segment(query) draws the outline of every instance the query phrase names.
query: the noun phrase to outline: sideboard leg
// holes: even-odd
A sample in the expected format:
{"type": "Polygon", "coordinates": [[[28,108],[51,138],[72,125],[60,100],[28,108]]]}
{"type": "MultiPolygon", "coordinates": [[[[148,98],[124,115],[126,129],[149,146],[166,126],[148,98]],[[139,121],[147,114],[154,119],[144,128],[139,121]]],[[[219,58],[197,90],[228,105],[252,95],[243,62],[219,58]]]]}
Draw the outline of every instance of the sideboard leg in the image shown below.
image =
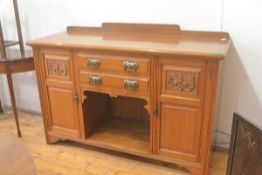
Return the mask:
{"type": "Polygon", "coordinates": [[[60,139],[54,136],[50,136],[50,134],[48,137],[47,144],[52,144],[57,143],[60,139]]]}
{"type": "Polygon", "coordinates": [[[189,168],[190,171],[192,175],[208,175],[205,173],[206,172],[202,170],[204,169],[200,169],[196,168],[198,169],[194,168],[189,168]]]}

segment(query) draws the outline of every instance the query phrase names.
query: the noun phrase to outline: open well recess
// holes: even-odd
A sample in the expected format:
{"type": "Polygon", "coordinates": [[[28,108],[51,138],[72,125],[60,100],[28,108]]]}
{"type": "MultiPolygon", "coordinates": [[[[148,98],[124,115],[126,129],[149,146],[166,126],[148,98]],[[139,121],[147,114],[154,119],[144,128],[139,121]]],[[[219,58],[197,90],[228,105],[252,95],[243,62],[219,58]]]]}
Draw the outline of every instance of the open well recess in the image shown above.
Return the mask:
{"type": "Polygon", "coordinates": [[[125,149],[132,151],[150,153],[150,121],[148,111],[144,108],[147,103],[144,99],[119,96],[117,97],[111,97],[107,94],[100,93],[88,91],[85,91],[84,94],[87,97],[83,103],[83,112],[85,124],[86,139],[118,148],[125,149]]]}

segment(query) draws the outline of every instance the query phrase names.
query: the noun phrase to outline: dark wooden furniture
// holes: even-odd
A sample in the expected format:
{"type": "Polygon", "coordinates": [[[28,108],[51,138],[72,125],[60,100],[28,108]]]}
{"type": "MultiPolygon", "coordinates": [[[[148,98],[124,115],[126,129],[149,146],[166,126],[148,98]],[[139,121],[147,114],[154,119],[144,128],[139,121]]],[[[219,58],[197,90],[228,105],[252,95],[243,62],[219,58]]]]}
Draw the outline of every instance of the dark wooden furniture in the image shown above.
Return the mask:
{"type": "Polygon", "coordinates": [[[34,163],[32,156],[25,146],[22,144],[20,140],[13,136],[5,133],[0,132],[0,174],[3,175],[36,175],[36,171],[34,163]]]}
{"type": "Polygon", "coordinates": [[[214,110],[219,62],[226,56],[230,43],[229,35],[225,33],[183,31],[176,25],[123,24],[115,23],[105,23],[100,27],[68,27],[67,31],[27,43],[33,47],[35,64],[38,80],[47,143],[54,143],[59,140],[66,139],[75,141],[98,147],[147,158],[177,164],[188,169],[195,175],[207,175],[211,145],[213,114],[214,110]]]}
{"type": "Polygon", "coordinates": [[[233,123],[232,127],[232,131],[230,151],[227,170],[227,175],[261,175],[262,173],[262,131],[254,125],[236,113],[234,113],[233,123]]]}
{"type": "MultiPolygon", "coordinates": [[[[18,41],[10,41],[4,40],[3,31],[2,32],[1,20],[0,23],[0,51],[1,55],[0,60],[0,74],[6,74],[7,77],[10,94],[11,97],[12,107],[14,114],[16,123],[18,136],[21,137],[21,133],[19,123],[18,115],[17,111],[16,104],[14,89],[13,85],[12,76],[13,73],[17,73],[34,70],[34,66],[32,52],[24,50],[22,33],[21,28],[18,9],[17,2],[16,0],[13,0],[15,16],[18,35],[18,41]],[[12,49],[5,49],[8,47],[16,45],[19,44],[20,50],[12,49]]],[[[0,112],[3,112],[2,106],[0,100],[0,112]]]]}

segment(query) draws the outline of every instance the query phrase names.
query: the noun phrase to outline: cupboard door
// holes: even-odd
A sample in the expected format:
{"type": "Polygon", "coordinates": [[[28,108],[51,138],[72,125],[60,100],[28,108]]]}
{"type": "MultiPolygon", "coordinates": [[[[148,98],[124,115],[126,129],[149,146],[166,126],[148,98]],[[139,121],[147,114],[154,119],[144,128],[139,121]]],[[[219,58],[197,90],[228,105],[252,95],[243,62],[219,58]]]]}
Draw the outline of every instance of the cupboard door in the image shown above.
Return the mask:
{"type": "Polygon", "coordinates": [[[78,97],[75,95],[77,94],[75,86],[75,82],[71,52],[67,50],[51,49],[43,49],[42,52],[43,72],[45,79],[45,90],[48,112],[47,117],[48,124],[47,128],[49,133],[55,136],[66,138],[80,138],[80,131],[78,111],[78,103],[77,105],[78,97]]]}
{"type": "Polygon", "coordinates": [[[201,111],[198,107],[182,106],[175,104],[162,102],[160,105],[159,131],[159,143],[158,154],[173,158],[177,158],[192,161],[197,161],[199,148],[199,142],[201,123],[200,124],[201,118],[201,111]]]}
{"type": "Polygon", "coordinates": [[[51,117],[51,131],[55,134],[61,135],[65,135],[67,137],[78,137],[79,133],[78,131],[77,110],[77,103],[73,100],[74,94],[73,90],[69,89],[65,89],[57,87],[49,86],[48,89],[48,93],[51,117]]]}
{"type": "Polygon", "coordinates": [[[205,62],[184,61],[179,59],[160,59],[159,64],[159,75],[160,87],[158,88],[159,114],[157,121],[157,154],[167,157],[194,162],[199,162],[201,146],[202,109],[205,78],[205,62]]]}

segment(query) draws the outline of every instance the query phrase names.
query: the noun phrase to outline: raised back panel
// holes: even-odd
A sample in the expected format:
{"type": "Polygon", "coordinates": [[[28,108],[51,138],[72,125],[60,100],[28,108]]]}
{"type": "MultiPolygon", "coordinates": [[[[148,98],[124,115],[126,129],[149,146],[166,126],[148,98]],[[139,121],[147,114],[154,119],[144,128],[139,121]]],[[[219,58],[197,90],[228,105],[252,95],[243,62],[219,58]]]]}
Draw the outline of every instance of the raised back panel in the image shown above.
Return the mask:
{"type": "Polygon", "coordinates": [[[181,30],[179,25],[174,25],[156,24],[147,24],[129,23],[103,23],[102,25],[103,31],[107,32],[126,33],[133,33],[143,34],[141,33],[150,34],[172,34],[181,30]]]}

